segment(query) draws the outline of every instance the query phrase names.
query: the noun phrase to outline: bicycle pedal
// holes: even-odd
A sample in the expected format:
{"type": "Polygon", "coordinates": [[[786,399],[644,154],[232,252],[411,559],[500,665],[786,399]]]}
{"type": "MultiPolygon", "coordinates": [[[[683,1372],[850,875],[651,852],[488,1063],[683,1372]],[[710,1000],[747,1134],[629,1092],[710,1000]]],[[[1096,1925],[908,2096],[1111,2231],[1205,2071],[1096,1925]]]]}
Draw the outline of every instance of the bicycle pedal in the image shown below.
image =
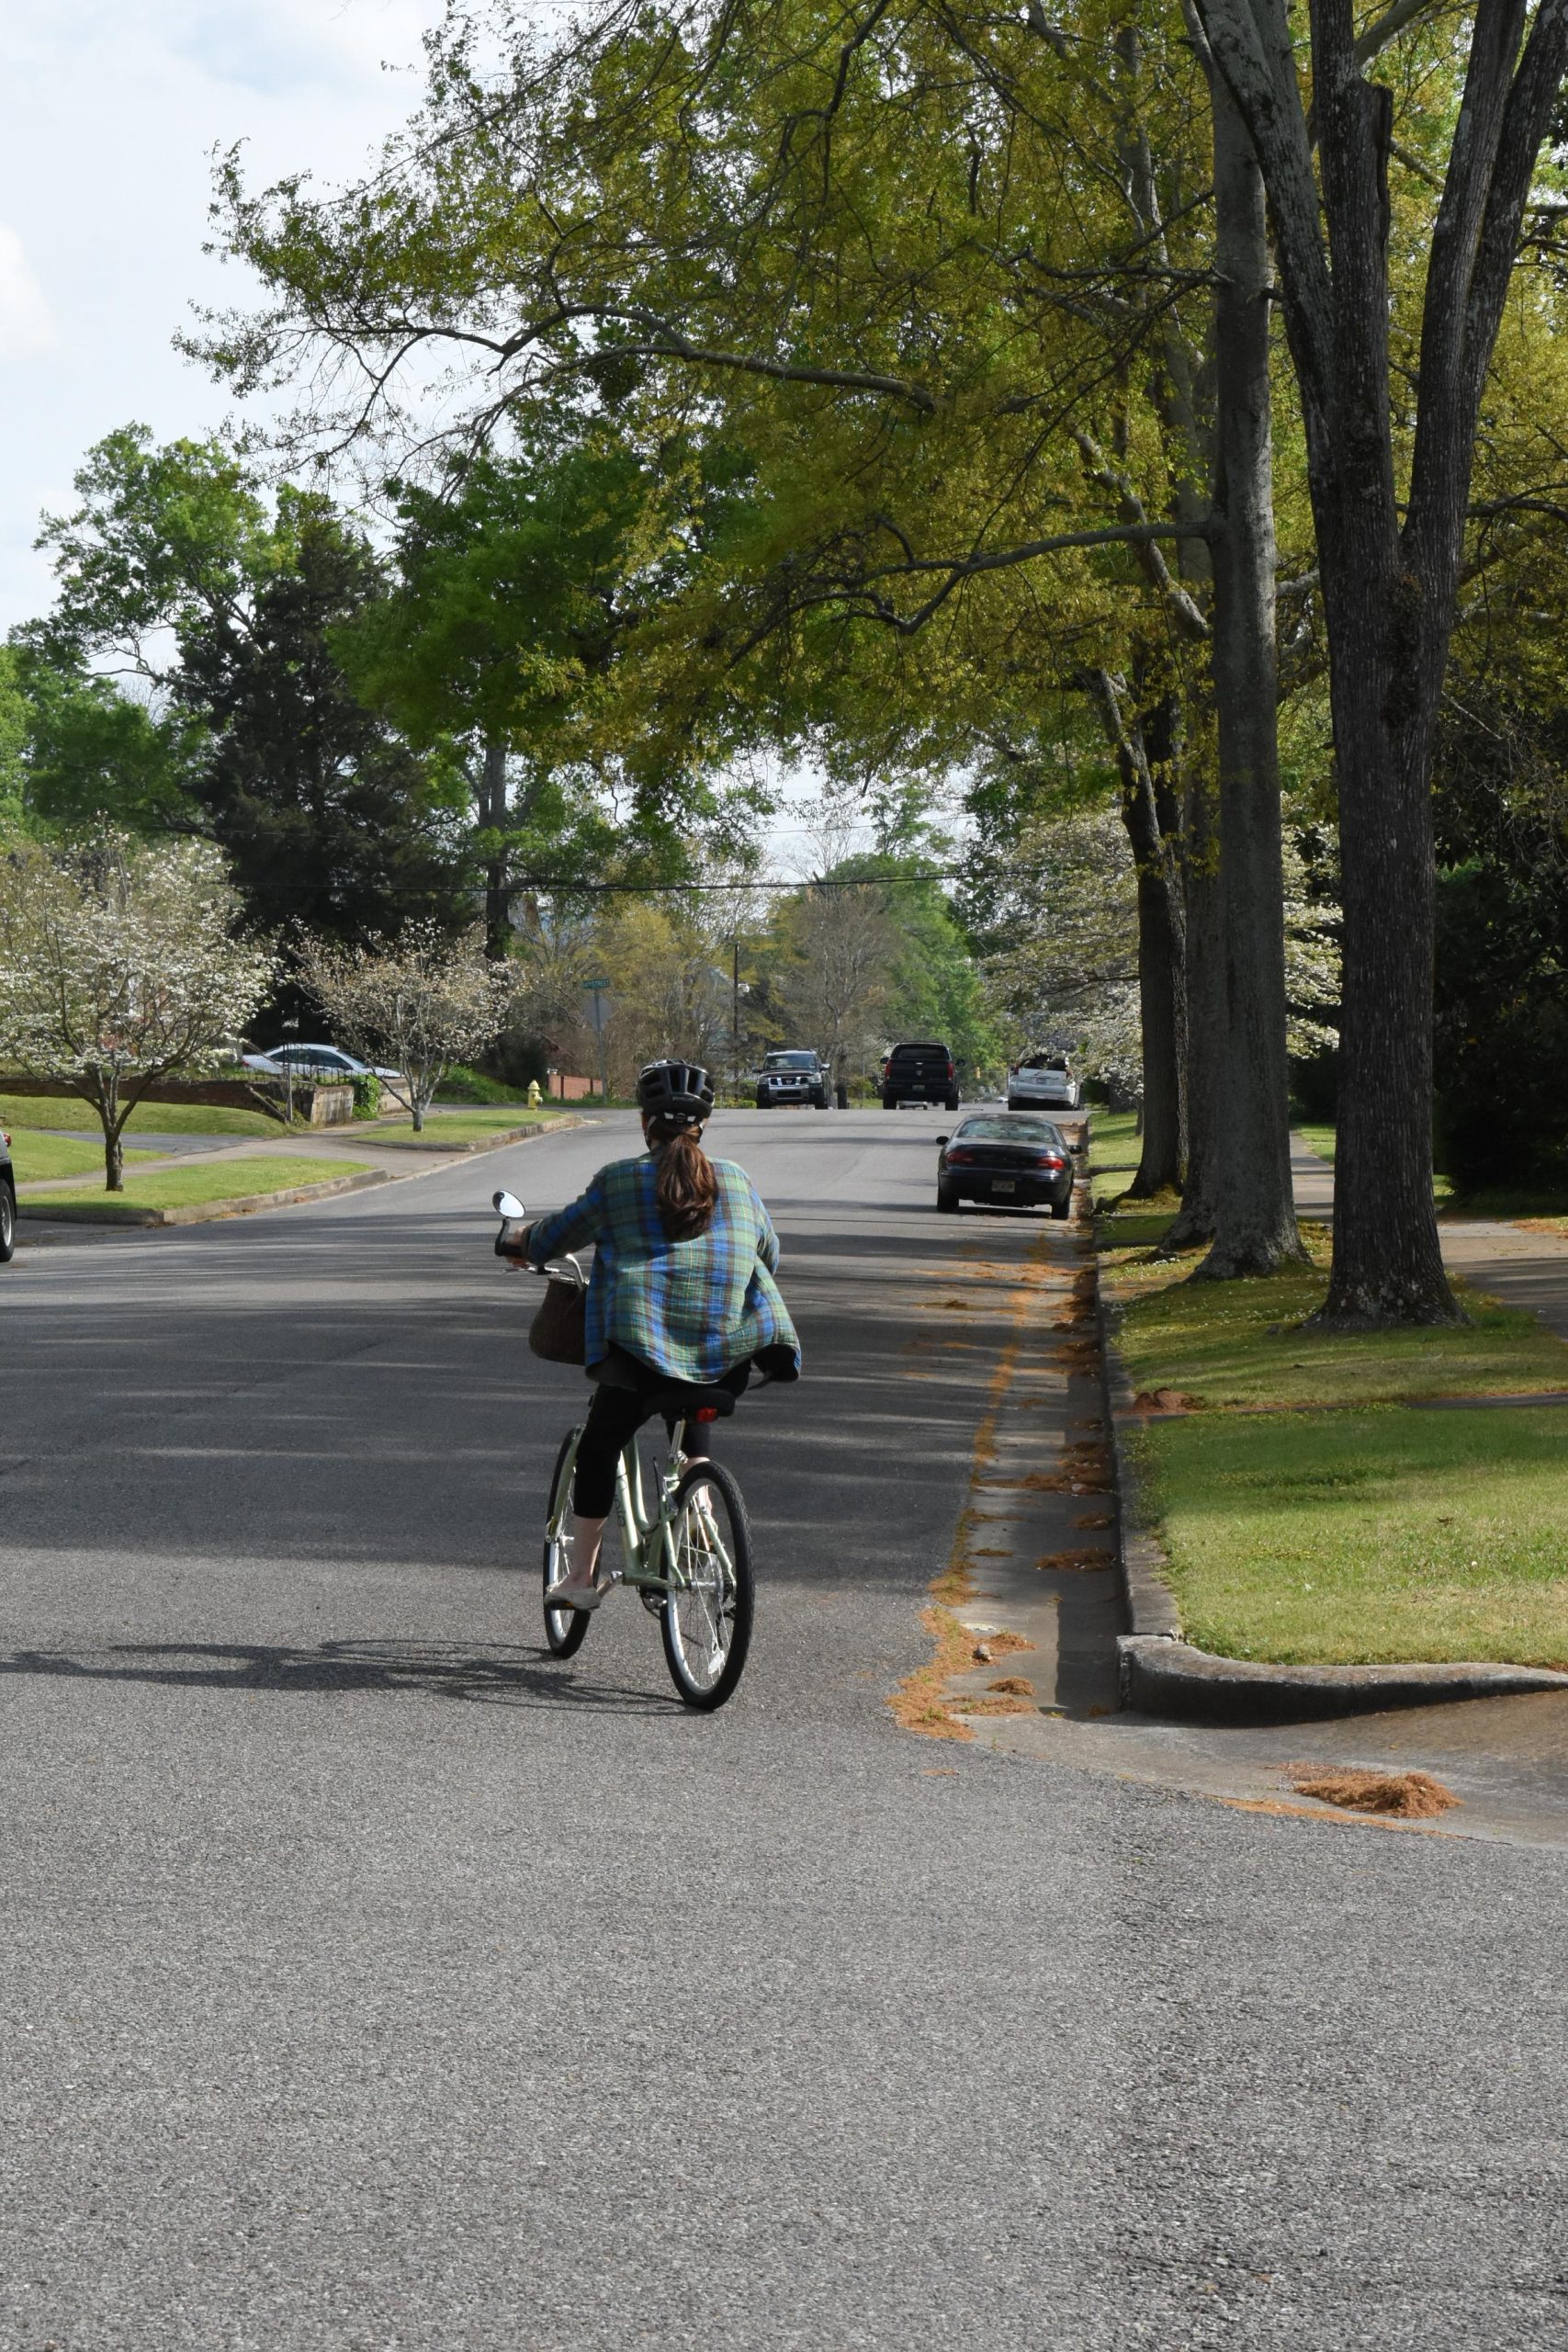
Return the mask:
{"type": "Polygon", "coordinates": [[[639,1587],[639,1597],[643,1606],[649,1614],[657,1617],[661,1614],[665,1597],[662,1592],[644,1587],[639,1587]]]}

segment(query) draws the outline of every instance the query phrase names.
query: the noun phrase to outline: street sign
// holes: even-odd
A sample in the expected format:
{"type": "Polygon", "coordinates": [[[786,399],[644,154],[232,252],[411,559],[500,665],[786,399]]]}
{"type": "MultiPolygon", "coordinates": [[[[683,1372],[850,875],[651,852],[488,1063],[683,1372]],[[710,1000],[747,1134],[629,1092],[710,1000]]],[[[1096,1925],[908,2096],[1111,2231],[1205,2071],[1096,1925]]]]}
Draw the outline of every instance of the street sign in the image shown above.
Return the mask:
{"type": "Polygon", "coordinates": [[[604,980],[585,984],[582,993],[583,1017],[587,1025],[597,1034],[602,1033],[612,1014],[613,1005],[608,990],[609,984],[604,980]]]}

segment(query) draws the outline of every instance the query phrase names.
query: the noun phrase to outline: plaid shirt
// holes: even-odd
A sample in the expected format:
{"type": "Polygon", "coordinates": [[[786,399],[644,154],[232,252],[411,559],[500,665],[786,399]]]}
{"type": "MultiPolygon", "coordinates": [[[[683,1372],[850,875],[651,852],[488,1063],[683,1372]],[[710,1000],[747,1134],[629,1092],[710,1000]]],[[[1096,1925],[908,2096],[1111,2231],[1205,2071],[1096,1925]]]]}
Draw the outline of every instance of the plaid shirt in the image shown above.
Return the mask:
{"type": "Polygon", "coordinates": [[[590,1367],[604,1359],[613,1342],[682,1384],[708,1385],[765,1348],[785,1347],[797,1372],[800,1352],[794,1327],[773,1276],[780,1259],[779,1242],[764,1205],[745,1172],[732,1162],[712,1161],[719,1188],[711,1224],[703,1235],[674,1242],[665,1237],[656,1204],[657,1168],[651,1154],[604,1167],[580,1199],[533,1225],[528,1250],[535,1265],[593,1241],[597,1246],[586,1310],[586,1362],[590,1367]]]}

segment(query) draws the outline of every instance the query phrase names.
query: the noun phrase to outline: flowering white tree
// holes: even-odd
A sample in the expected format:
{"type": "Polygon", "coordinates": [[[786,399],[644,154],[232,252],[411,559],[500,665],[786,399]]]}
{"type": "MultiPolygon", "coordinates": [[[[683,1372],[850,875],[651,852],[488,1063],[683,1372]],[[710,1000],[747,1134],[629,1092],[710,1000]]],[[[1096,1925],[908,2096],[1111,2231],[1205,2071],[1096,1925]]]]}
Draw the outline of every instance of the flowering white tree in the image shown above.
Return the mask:
{"type": "MultiPolygon", "coordinates": [[[[1043,820],[1021,843],[1021,856],[1038,875],[1036,905],[1012,945],[990,960],[987,978],[1021,1047],[1070,1050],[1082,1075],[1101,1078],[1135,1097],[1142,1083],[1136,871],[1124,828],[1113,808],[1043,820]]],[[[1337,1032],[1320,1016],[1338,1001],[1337,905],[1314,897],[1299,834],[1287,827],[1282,842],[1289,1051],[1305,1058],[1335,1046],[1337,1032]]]]}
{"type": "Polygon", "coordinates": [[[1038,876],[1032,917],[1021,923],[1013,944],[991,960],[987,973],[990,988],[1012,1031],[1014,1048],[1071,1051],[1082,1076],[1099,1078],[1135,1095],[1142,1081],[1136,875],[1124,828],[1113,808],[1049,820],[1040,824],[1021,846],[1021,861],[1031,863],[1038,876]]]}
{"type": "Polygon", "coordinates": [[[266,948],[235,936],[242,908],[219,851],[202,842],[148,843],[107,829],[78,844],[51,847],[21,839],[0,855],[0,1054],[31,1074],[66,1082],[95,1108],[104,1132],[107,1189],[123,1189],[122,1133],[130,1113],[152,1083],[173,1073],[209,1066],[243,1034],[271,979],[276,961],[266,948]]]}
{"type": "Polygon", "coordinates": [[[455,942],[431,922],[412,923],[394,942],[377,940],[355,949],[309,937],[299,949],[299,976],[326,1014],[337,1041],[367,1059],[390,1063],[402,1074],[387,1088],[412,1114],[415,1133],[420,1132],[435,1091],[453,1066],[489,1046],[504,1024],[517,986],[514,971],[486,956],[483,928],[477,926],[455,942]]]}

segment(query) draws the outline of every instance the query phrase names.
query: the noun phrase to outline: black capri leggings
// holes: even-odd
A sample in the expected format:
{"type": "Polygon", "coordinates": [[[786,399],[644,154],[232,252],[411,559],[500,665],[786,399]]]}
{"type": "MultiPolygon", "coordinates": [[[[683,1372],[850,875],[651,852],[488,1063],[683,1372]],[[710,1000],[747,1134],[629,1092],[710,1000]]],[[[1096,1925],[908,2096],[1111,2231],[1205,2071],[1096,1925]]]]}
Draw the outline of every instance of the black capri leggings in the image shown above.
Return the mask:
{"type": "MultiPolygon", "coordinates": [[[[616,1348],[613,1358],[619,1383],[604,1382],[595,1387],[576,1459],[573,1495],[574,1510],[584,1518],[607,1518],[613,1507],[616,1464],[627,1442],[652,1414],[652,1397],[673,1385],[669,1376],[616,1348]]],[[[711,1423],[690,1421],[686,1428],[684,1450],[693,1460],[709,1457],[711,1423]]],[[[726,1387],[739,1397],[749,1382],[750,1365],[744,1363],[710,1385],[726,1387]]]]}

